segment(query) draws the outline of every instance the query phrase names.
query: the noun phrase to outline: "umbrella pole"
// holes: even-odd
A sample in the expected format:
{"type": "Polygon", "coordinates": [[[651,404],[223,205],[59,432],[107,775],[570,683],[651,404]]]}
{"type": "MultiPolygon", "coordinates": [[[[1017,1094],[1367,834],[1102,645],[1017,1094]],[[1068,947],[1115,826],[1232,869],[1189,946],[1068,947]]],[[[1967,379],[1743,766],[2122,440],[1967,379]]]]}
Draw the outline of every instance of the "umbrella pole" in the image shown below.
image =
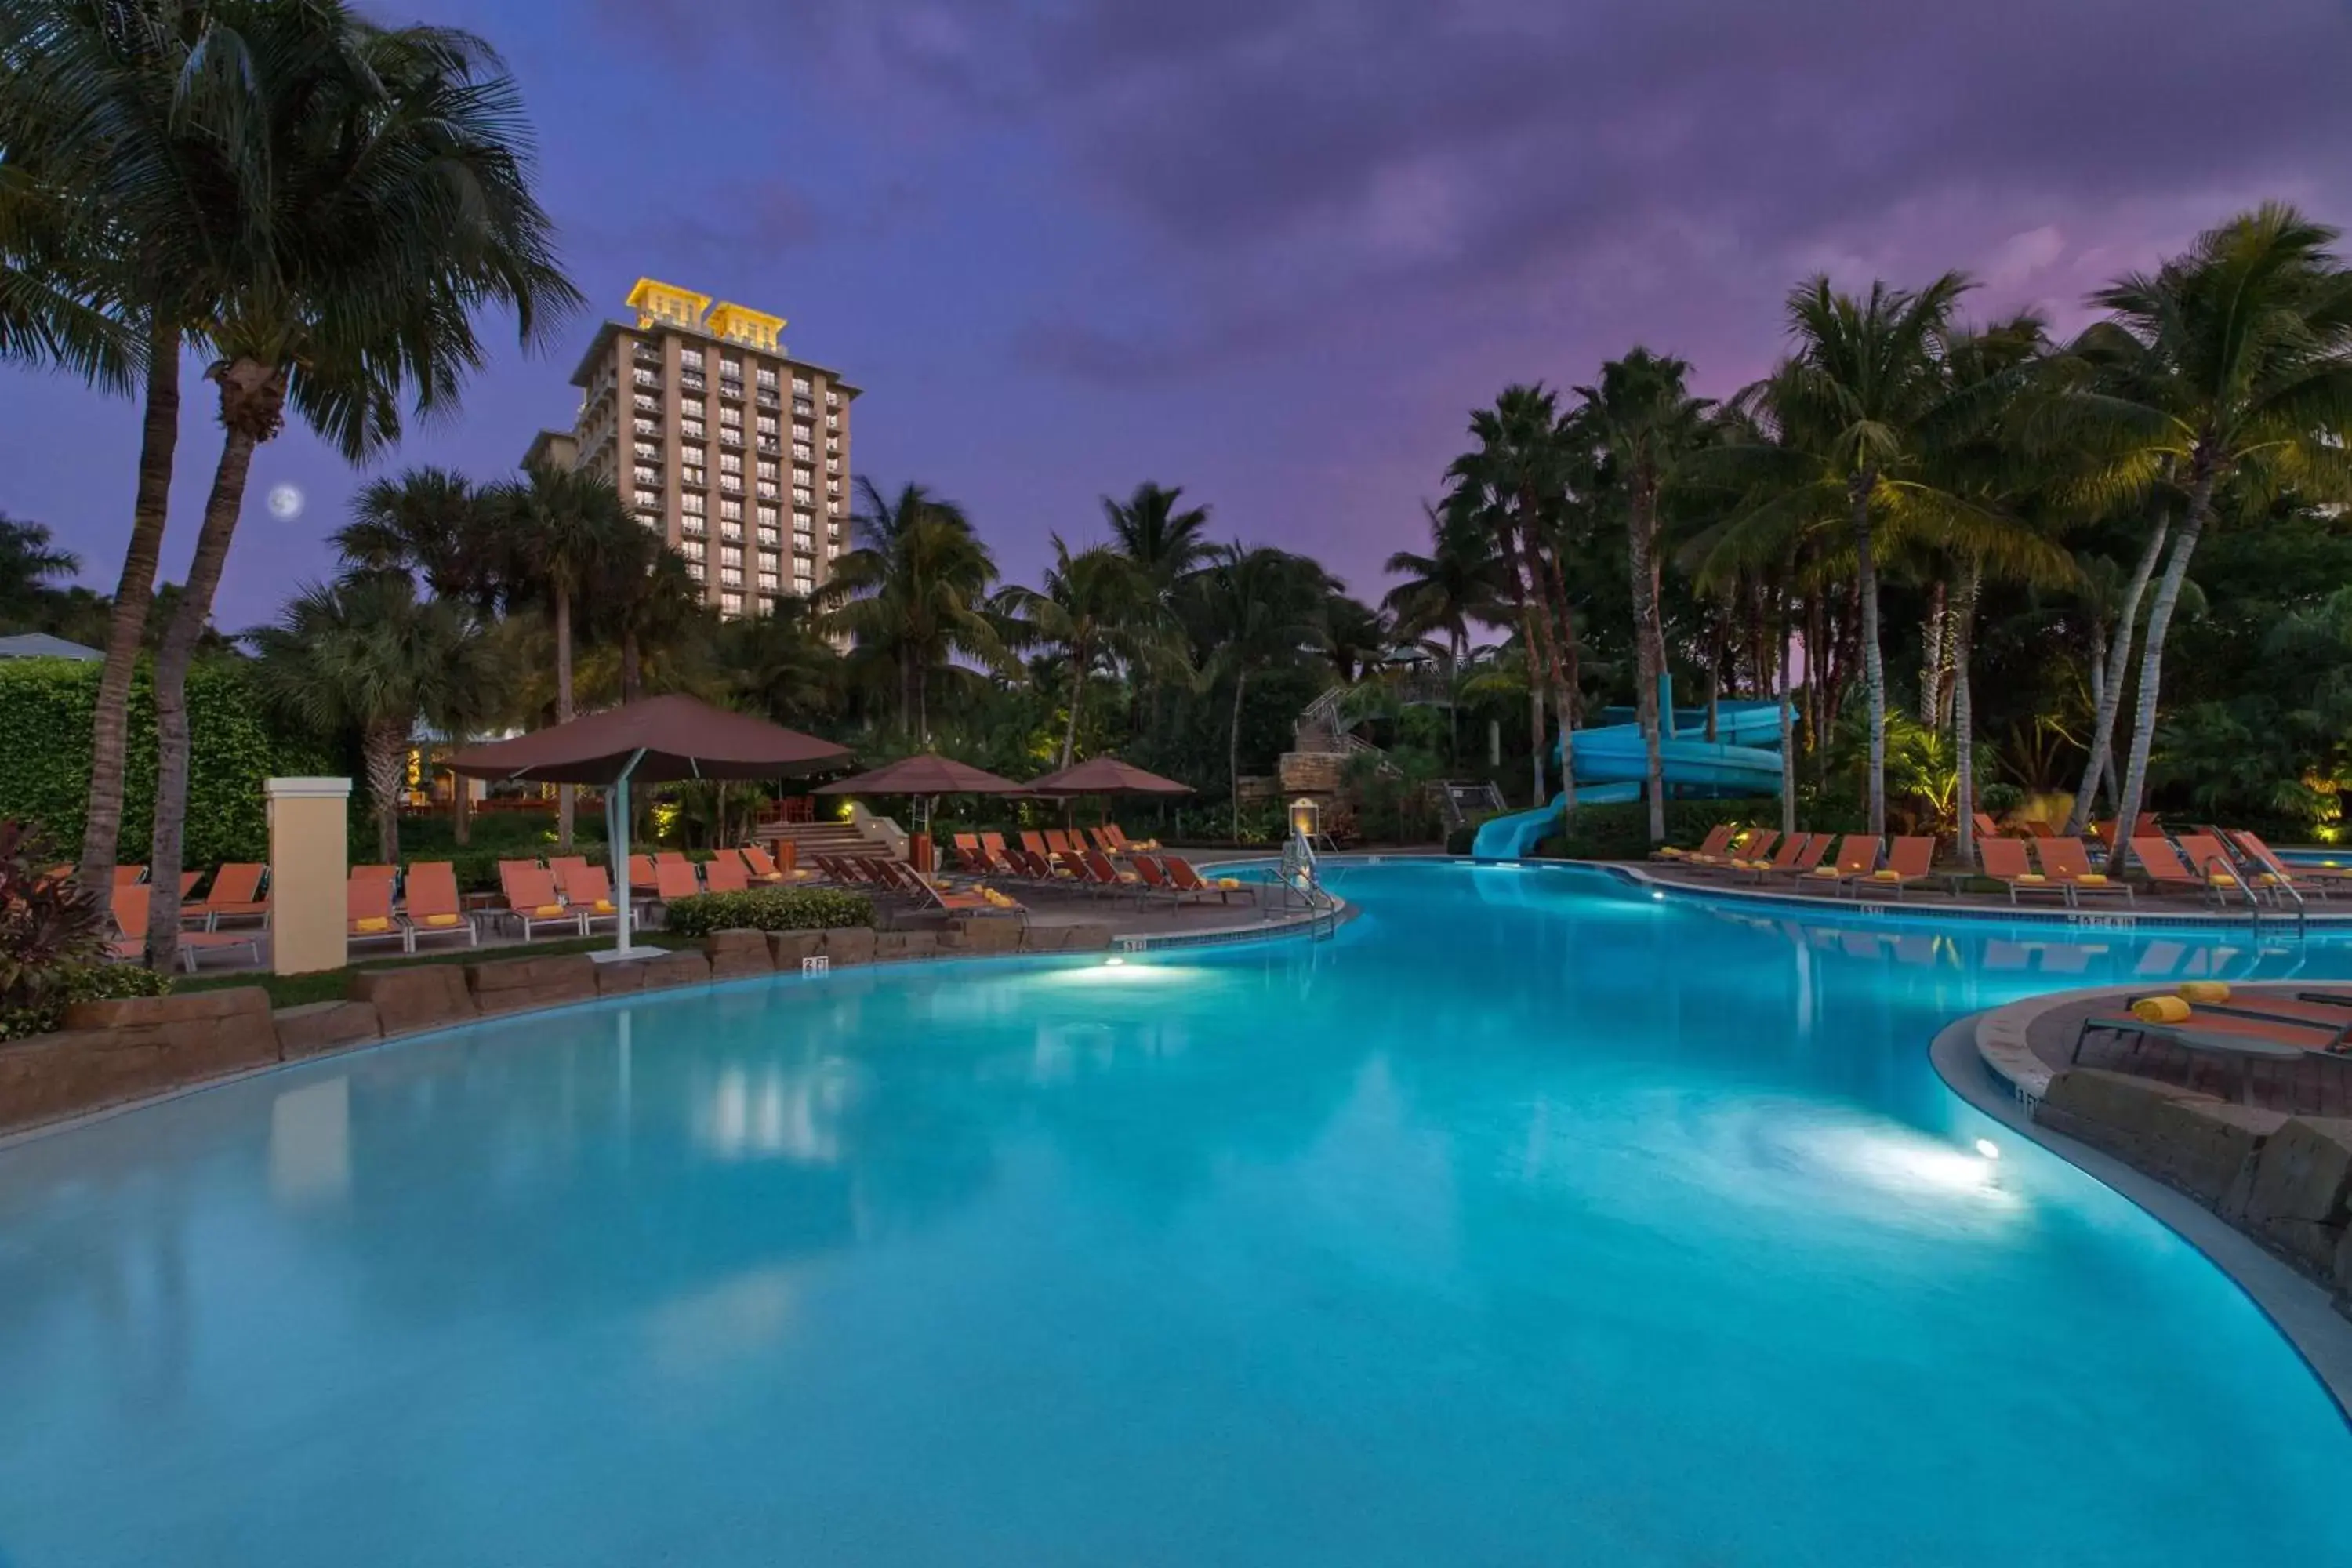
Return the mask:
{"type": "Polygon", "coordinates": [[[615,928],[616,942],[614,953],[616,958],[627,955],[631,948],[633,907],[628,868],[628,837],[630,820],[630,776],[646,753],[639,748],[622,769],[607,796],[607,810],[614,825],[607,837],[614,868],[614,883],[617,890],[615,928]]]}

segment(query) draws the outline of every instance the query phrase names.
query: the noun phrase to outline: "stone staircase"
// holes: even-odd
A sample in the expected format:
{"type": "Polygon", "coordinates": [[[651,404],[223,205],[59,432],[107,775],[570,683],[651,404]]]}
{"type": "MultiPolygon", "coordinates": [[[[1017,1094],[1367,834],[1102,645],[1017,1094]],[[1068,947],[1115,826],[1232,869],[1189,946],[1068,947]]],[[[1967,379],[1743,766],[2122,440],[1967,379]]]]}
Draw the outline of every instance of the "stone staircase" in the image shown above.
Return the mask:
{"type": "Polygon", "coordinates": [[[800,865],[811,866],[814,855],[887,858],[887,850],[881,843],[865,837],[845,820],[812,822],[771,822],[761,825],[757,835],[765,843],[791,842],[800,865]]]}

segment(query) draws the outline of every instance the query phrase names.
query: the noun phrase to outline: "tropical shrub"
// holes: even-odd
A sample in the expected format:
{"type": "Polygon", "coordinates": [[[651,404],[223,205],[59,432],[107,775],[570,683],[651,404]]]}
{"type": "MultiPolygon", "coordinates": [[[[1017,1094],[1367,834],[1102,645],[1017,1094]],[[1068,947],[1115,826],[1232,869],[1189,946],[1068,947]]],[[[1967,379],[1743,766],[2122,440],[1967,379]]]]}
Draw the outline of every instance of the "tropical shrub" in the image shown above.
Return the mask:
{"type": "Polygon", "coordinates": [[[871,926],[874,922],[873,902],[864,895],[826,889],[758,889],[738,893],[704,894],[670,902],[666,908],[665,927],[674,934],[697,938],[720,930],[800,931],[871,926]]]}
{"type": "MultiPolygon", "coordinates": [[[[306,775],[341,772],[326,749],[306,737],[269,728],[241,660],[224,658],[198,664],[189,674],[186,696],[193,738],[184,861],[191,868],[267,858],[268,837],[262,781],[273,775],[306,775]]],[[[100,668],[96,662],[26,658],[0,662],[0,816],[38,824],[68,859],[79,846],[90,775],[90,739],[100,668]]],[[[125,860],[141,859],[151,834],[156,763],[152,696],[148,672],[142,666],[131,689],[125,807],[121,835],[125,860]]]]}
{"type": "Polygon", "coordinates": [[[172,991],[172,978],[135,963],[71,963],[51,972],[50,982],[37,1000],[0,1002],[0,1042],[54,1032],[62,1026],[65,1011],[73,1003],[165,995],[172,991]]]}
{"type": "Polygon", "coordinates": [[[108,948],[109,922],[100,900],[50,874],[57,863],[55,849],[40,834],[15,822],[0,822],[0,1039],[16,1038],[54,1028],[67,1003],[102,995],[154,994],[159,977],[102,963],[108,948]],[[137,973],[141,981],[116,982],[118,973],[137,973]]]}

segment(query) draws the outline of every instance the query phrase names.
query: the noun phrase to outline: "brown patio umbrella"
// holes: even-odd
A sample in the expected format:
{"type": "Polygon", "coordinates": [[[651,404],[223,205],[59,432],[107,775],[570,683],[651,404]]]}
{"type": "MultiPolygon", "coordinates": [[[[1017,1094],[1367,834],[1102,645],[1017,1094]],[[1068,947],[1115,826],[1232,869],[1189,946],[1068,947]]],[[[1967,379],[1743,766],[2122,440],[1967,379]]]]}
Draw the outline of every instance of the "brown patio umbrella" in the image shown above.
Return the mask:
{"type": "Polygon", "coordinates": [[[687,696],[671,694],[631,703],[509,740],[492,742],[459,752],[444,764],[461,775],[610,786],[608,804],[617,915],[615,956],[631,955],[627,834],[630,783],[702,779],[761,778],[803,775],[847,764],[853,759],[846,748],[753,717],[721,710],[687,696]]]}
{"type": "Polygon", "coordinates": [[[1097,757],[1032,781],[1025,788],[1029,794],[1055,796],[1090,795],[1170,795],[1193,793],[1192,787],[1129,764],[1113,756],[1097,757]]]}
{"type": "Polygon", "coordinates": [[[979,794],[996,795],[1023,793],[1028,787],[965,763],[933,753],[918,753],[866,773],[824,784],[814,793],[831,795],[867,794],[930,796],[952,794],[979,794]]]}

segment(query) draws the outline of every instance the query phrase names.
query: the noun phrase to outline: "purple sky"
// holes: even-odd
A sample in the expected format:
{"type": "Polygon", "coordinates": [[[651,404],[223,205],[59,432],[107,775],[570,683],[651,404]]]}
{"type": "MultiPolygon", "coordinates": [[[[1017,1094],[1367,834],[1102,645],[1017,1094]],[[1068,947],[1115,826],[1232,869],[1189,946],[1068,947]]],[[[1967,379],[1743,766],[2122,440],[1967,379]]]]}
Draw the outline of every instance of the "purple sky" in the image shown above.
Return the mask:
{"type": "MultiPolygon", "coordinates": [[[[2085,289],[2266,195],[2294,200],[2330,222],[2352,219],[2352,10],[2341,0],[1981,0],[1948,6],[1826,0],[1759,6],[1675,0],[434,0],[431,19],[475,27],[504,51],[522,81],[569,266],[601,315],[644,273],[788,315],[787,344],[862,384],[853,460],[886,486],[913,478],[965,504],[1014,576],[1034,572],[1049,531],[1097,535],[1097,496],[1154,479],[1214,507],[1217,532],[1317,552],[1376,597],[1380,559],[1413,542],[1470,408],[1514,379],[1572,385],[1636,341],[1694,360],[1702,392],[1723,394],[1764,370],[1780,347],[1780,298],[1804,273],[1911,284],[1954,266],[1981,279],[1973,313],[2038,302],[2071,326],[2085,289]]],[[[58,377],[0,372],[0,510],[52,524],[109,588],[127,534],[137,416],[58,377]]],[[[216,618],[230,629],[268,619],[294,584],[331,569],[324,543],[361,478],[296,430],[263,450],[216,618]],[[260,499],[281,482],[306,492],[302,516],[278,521],[260,499]]],[[[418,429],[383,464],[449,463],[486,479],[509,470],[537,427],[569,425],[584,317],[542,358],[501,347],[457,420],[418,429]]],[[[210,403],[192,385],[165,571],[182,570],[217,444],[210,403]]]]}

